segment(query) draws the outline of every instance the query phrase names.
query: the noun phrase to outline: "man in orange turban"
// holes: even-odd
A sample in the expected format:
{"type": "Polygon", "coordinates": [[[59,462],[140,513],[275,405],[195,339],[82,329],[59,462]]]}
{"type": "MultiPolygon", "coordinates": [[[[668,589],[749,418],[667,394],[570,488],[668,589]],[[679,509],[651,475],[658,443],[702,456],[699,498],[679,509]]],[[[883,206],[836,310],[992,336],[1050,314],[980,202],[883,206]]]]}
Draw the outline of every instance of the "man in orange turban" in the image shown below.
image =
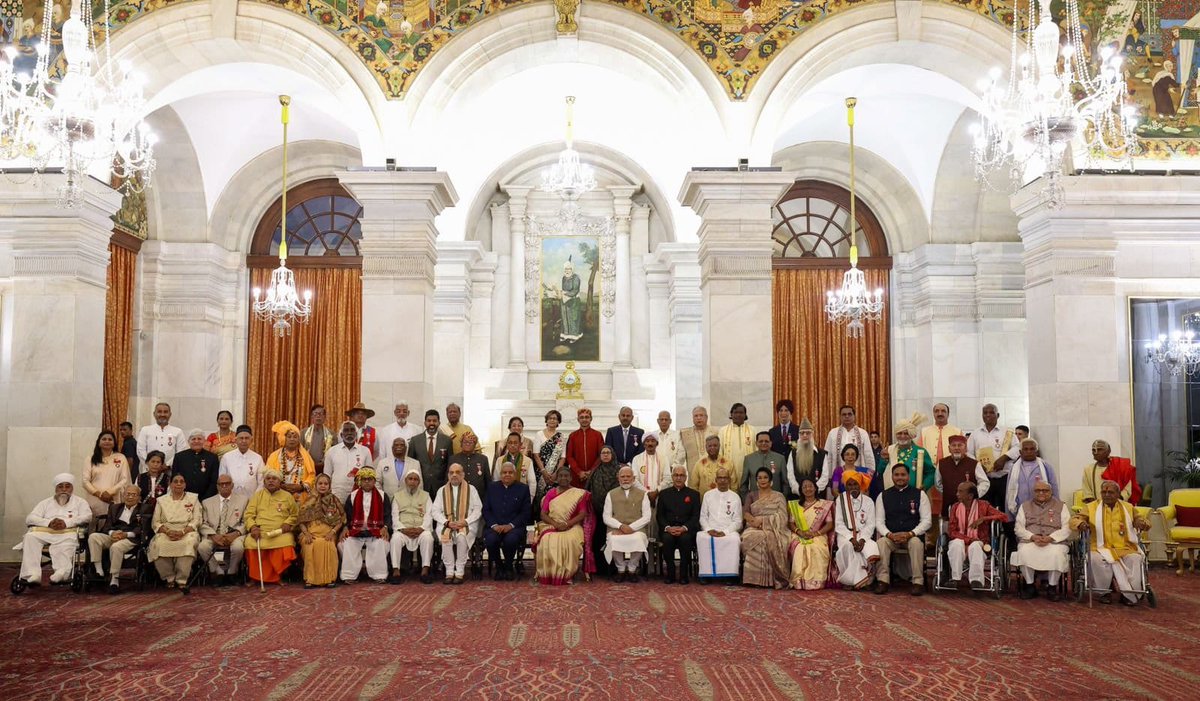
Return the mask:
{"type": "Polygon", "coordinates": [[[276,469],[282,477],[281,488],[293,496],[299,505],[303,504],[314,488],[316,475],[315,464],[310,454],[301,445],[301,436],[299,428],[293,423],[286,421],[278,421],[271,427],[281,447],[270,455],[266,462],[267,469],[276,469]]]}

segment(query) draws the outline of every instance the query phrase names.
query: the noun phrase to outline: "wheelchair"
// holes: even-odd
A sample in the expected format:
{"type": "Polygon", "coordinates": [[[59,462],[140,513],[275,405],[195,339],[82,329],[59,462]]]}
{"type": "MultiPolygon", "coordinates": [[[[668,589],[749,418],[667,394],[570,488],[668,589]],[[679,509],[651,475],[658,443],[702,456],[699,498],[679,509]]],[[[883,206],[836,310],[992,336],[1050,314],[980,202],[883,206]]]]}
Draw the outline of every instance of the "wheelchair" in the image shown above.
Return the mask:
{"type": "MultiPolygon", "coordinates": [[[[992,520],[989,525],[990,542],[985,544],[984,578],[982,586],[970,585],[972,591],[989,593],[996,599],[1000,599],[1007,586],[1009,576],[1008,565],[1008,540],[1001,522],[992,520]]],[[[950,538],[944,523],[935,550],[936,571],[933,581],[934,592],[957,591],[959,582],[951,580],[948,552],[950,538]]]]}
{"type": "MultiPolygon", "coordinates": [[[[126,554],[119,566],[123,570],[131,567],[134,571],[134,583],[137,590],[141,591],[148,580],[150,567],[146,556],[149,540],[143,535],[142,539],[126,554]]],[[[93,585],[106,587],[111,578],[107,575],[101,576],[96,574],[89,555],[87,559],[87,566],[83,568],[82,591],[86,591],[93,585]]],[[[91,528],[88,532],[88,537],[93,533],[107,533],[108,514],[102,514],[95,517],[91,528]]],[[[151,532],[152,514],[142,514],[139,518],[141,522],[140,528],[143,534],[151,532]]],[[[109,568],[105,572],[111,572],[111,550],[105,549],[103,557],[108,560],[109,568]]],[[[86,537],[84,541],[85,551],[87,547],[86,537]]]]}
{"type": "Polygon", "coordinates": [[[1157,598],[1149,582],[1149,558],[1145,542],[1139,537],[1138,544],[1138,551],[1142,556],[1141,566],[1144,589],[1128,591],[1114,589],[1115,582],[1106,587],[1094,588],[1089,585],[1089,576],[1092,528],[1084,522],[1079,529],[1079,536],[1072,544],[1070,550],[1071,579],[1076,600],[1082,602],[1085,596],[1090,607],[1094,595],[1102,595],[1115,593],[1119,596],[1128,593],[1144,599],[1151,609],[1156,608],[1157,598]]]}
{"type": "MultiPolygon", "coordinates": [[[[73,529],[76,535],[74,552],[71,558],[71,571],[67,580],[64,584],[68,584],[73,592],[82,592],[84,588],[84,581],[87,565],[87,546],[86,539],[88,531],[87,527],[78,527],[73,529]]],[[[22,595],[30,587],[30,583],[20,577],[20,572],[10,581],[10,592],[16,596],[22,595]]],[[[41,564],[43,568],[50,563],[49,545],[42,545],[41,564]]],[[[19,551],[23,550],[23,542],[14,548],[19,551]]]]}

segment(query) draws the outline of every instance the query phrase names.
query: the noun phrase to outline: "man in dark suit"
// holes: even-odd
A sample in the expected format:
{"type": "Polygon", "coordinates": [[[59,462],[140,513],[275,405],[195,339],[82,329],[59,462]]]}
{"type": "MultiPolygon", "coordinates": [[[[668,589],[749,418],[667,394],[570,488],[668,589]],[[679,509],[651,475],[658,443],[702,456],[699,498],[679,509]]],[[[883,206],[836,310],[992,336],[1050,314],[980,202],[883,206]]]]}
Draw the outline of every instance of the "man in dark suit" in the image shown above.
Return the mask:
{"type": "Polygon", "coordinates": [[[788,458],[791,454],[792,449],[790,444],[798,440],[799,436],[799,427],[793,422],[795,411],[794,403],[789,399],[781,399],[776,405],[775,410],[779,423],[768,430],[771,443],[770,451],[788,458]]]}
{"type": "Polygon", "coordinates": [[[432,498],[446,482],[448,460],[452,455],[453,447],[452,438],[439,431],[440,415],[437,410],[431,409],[426,411],[424,420],[425,431],[409,439],[408,455],[419,462],[421,467],[423,486],[432,498]]]}
{"type": "Polygon", "coordinates": [[[618,415],[619,425],[608,428],[605,438],[605,444],[612,448],[619,466],[631,465],[633,458],[644,451],[643,438],[645,430],[631,425],[633,418],[633,410],[629,407],[622,407],[618,415]]]}
{"type": "Polygon", "coordinates": [[[192,430],[188,438],[189,449],[176,453],[171,475],[182,474],[187,482],[186,491],[195,493],[202,502],[217,493],[216,483],[219,474],[220,460],[215,454],[205,449],[205,436],[202,430],[192,430]]]}
{"type": "Polygon", "coordinates": [[[679,550],[680,566],[679,584],[688,584],[690,580],[692,556],[696,546],[696,536],[700,526],[701,497],[698,491],[686,486],[688,472],[684,466],[678,465],[672,468],[672,486],[659,492],[656,510],[656,518],[667,572],[666,583],[671,584],[676,581],[675,554],[679,550]]]}
{"type": "Polygon", "coordinates": [[[140,505],[141,490],[135,485],[130,485],[124,488],[122,501],[110,504],[106,518],[100,529],[91,533],[88,538],[88,548],[97,576],[103,576],[102,563],[103,550],[109,550],[110,593],[119,593],[119,576],[124,556],[135,548],[141,541],[143,520],[140,505]]]}

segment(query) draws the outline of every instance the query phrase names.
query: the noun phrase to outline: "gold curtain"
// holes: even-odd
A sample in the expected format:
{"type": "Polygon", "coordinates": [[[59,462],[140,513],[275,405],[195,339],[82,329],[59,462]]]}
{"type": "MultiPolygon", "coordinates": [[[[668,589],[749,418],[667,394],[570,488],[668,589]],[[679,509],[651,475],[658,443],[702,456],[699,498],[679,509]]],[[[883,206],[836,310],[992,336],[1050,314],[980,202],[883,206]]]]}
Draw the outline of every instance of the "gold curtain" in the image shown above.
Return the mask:
{"type": "Polygon", "coordinates": [[[132,317],[136,274],[137,252],[111,242],[109,246],[110,259],[106,275],[107,279],[102,406],[102,426],[115,432],[121,422],[127,420],[127,416],[132,370],[132,317]]]}
{"type": "MultiPolygon", "coordinates": [[[[772,276],[772,307],[776,349],[773,360],[774,390],[775,400],[790,398],[795,402],[799,417],[808,416],[814,426],[816,441],[823,442],[826,432],[839,424],[838,407],[848,403],[856,408],[858,425],[870,430],[879,430],[886,446],[890,436],[890,393],[889,318],[886,298],[882,320],[867,324],[863,336],[857,339],[848,338],[844,325],[829,324],[824,312],[825,292],[841,285],[844,269],[776,268],[772,276]]],[[[864,271],[868,289],[889,290],[889,270],[869,269],[864,271]]]]}
{"type": "MultiPolygon", "coordinates": [[[[338,424],[344,411],[358,401],[361,382],[362,289],[360,268],[295,268],[296,288],[313,290],[313,311],[309,324],[293,324],[291,336],[276,338],[271,324],[251,318],[249,329],[246,400],[246,421],[255,431],[254,449],[265,457],[277,446],[269,428],[277,421],[287,419],[304,429],[310,406],[317,403],[326,405],[330,425],[338,424]]],[[[272,269],[251,269],[251,287],[268,288],[272,269]]]]}

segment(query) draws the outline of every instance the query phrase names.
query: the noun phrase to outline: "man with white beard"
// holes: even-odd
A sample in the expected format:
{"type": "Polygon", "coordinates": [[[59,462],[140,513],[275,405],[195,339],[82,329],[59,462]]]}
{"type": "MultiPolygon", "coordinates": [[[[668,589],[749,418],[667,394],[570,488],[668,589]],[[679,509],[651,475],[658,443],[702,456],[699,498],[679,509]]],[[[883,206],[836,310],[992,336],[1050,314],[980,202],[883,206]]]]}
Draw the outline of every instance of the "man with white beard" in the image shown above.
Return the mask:
{"type": "Polygon", "coordinates": [[[86,500],[73,494],[75,479],[72,474],[63,472],[54,477],[54,496],[46,499],[37,504],[24,522],[30,527],[24,536],[21,547],[23,551],[20,578],[35,586],[41,584],[41,551],[43,545],[49,545],[52,568],[51,583],[62,583],[68,581],[72,573],[72,561],[78,537],[76,528],[88,524],[92,517],[92,511],[86,500]]]}
{"type": "Polygon", "coordinates": [[[791,490],[791,495],[801,495],[800,484],[804,477],[811,477],[816,483],[818,493],[824,492],[830,479],[830,472],[825,470],[825,452],[814,443],[814,429],[809,419],[804,417],[798,427],[798,438],[795,444],[795,449],[790,457],[790,468],[787,473],[788,483],[791,490]]]}

